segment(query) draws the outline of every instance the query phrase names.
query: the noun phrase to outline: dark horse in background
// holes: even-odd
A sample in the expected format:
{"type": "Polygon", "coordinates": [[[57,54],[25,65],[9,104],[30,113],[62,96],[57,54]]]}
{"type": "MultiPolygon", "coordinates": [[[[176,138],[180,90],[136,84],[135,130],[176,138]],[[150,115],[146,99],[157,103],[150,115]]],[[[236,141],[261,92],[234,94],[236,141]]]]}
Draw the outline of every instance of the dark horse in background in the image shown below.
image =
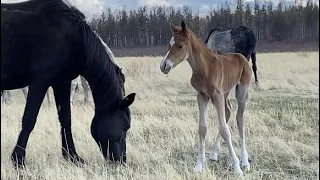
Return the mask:
{"type": "Polygon", "coordinates": [[[40,107],[49,86],[53,88],[55,100],[61,128],[62,151],[63,157],[74,162],[85,162],[77,154],[72,135],[71,128],[70,89],[72,80],[81,75],[87,80],[91,88],[95,106],[95,112],[91,126],[91,133],[106,159],[108,158],[107,149],[110,153],[109,158],[113,161],[126,162],[126,134],[131,122],[129,106],[134,102],[135,92],[124,98],[121,86],[123,75],[119,69],[111,60],[101,39],[89,26],[85,20],[85,16],[75,7],[60,0],[32,0],[26,2],[10,4],[1,4],[1,91],[21,88],[29,86],[28,96],[22,120],[22,128],[19,135],[18,140],[11,157],[15,165],[19,167],[24,165],[26,147],[29,136],[35,125],[40,107]]]}
{"type": "Polygon", "coordinates": [[[219,28],[215,28],[211,30],[208,36],[205,41],[207,45],[207,47],[216,53],[220,54],[229,53],[239,53],[243,55],[247,58],[248,62],[252,57],[252,68],[254,73],[256,86],[257,84],[258,86],[259,82],[257,75],[256,56],[256,51],[255,49],[257,40],[252,30],[247,27],[243,26],[239,26],[239,27],[234,28],[227,30],[226,30],[219,28]]]}

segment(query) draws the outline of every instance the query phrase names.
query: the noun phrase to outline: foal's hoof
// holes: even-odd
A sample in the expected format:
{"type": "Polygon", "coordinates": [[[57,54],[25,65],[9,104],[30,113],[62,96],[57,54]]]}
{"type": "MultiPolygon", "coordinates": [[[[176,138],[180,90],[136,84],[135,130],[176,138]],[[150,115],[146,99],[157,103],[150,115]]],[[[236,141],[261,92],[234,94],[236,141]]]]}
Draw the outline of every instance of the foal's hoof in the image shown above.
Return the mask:
{"type": "Polygon", "coordinates": [[[204,168],[204,164],[200,162],[197,162],[194,168],[192,169],[196,172],[202,172],[204,168]]]}
{"type": "Polygon", "coordinates": [[[258,86],[259,86],[259,81],[255,81],[255,85],[258,86]]]}
{"type": "Polygon", "coordinates": [[[232,168],[235,175],[243,176],[243,171],[241,169],[239,164],[235,165],[233,165],[232,168]]]}
{"type": "Polygon", "coordinates": [[[11,159],[15,168],[23,168],[25,165],[24,160],[25,162],[25,155],[23,154],[19,154],[15,152],[13,152],[11,156],[11,159]]]}
{"type": "Polygon", "coordinates": [[[251,168],[250,163],[252,161],[249,160],[247,161],[241,161],[241,167],[243,171],[250,171],[250,166],[251,168]]]}

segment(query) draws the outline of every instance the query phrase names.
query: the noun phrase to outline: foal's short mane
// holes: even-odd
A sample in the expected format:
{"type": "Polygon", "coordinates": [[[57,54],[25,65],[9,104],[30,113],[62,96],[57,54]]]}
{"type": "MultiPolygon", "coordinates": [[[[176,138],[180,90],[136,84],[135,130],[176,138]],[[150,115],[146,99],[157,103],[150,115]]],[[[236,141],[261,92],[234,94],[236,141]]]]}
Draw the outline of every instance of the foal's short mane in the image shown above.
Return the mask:
{"type": "Polygon", "coordinates": [[[206,46],[203,42],[203,41],[200,40],[194,32],[192,32],[188,27],[187,29],[189,36],[189,41],[191,36],[192,38],[192,39],[196,41],[196,42],[200,44],[200,46],[203,46],[202,49],[203,50],[207,51],[206,50],[211,54],[214,55],[214,53],[208,48],[206,46]]]}

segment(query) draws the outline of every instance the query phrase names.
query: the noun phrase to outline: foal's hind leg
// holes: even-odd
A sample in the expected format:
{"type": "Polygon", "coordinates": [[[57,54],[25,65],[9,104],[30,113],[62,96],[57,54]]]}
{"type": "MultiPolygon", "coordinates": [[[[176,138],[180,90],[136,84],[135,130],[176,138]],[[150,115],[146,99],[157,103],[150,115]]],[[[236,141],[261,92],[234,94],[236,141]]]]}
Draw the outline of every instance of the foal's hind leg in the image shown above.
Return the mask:
{"type": "MultiPolygon", "coordinates": [[[[213,144],[209,158],[210,160],[217,161],[218,159],[218,155],[220,148],[220,143],[222,139],[220,132],[218,131],[217,137],[215,143],[213,144]]],[[[228,97],[229,93],[225,94],[225,110],[226,122],[227,124],[230,118],[231,112],[231,106],[230,101],[228,97]]]]}
{"type": "Polygon", "coordinates": [[[33,129],[34,128],[41,104],[43,100],[48,87],[42,84],[34,84],[30,86],[29,85],[29,90],[26,104],[22,120],[22,128],[19,135],[17,143],[11,156],[12,161],[13,159],[14,165],[19,167],[23,165],[24,165],[25,154],[25,150],[27,145],[27,143],[29,136],[33,129]]]}
{"type": "Polygon", "coordinates": [[[56,103],[56,107],[58,112],[59,119],[61,126],[62,149],[62,154],[65,159],[70,159],[74,162],[80,161],[79,162],[83,163],[84,161],[83,159],[79,157],[76,151],[72,135],[71,128],[71,117],[70,96],[70,90],[71,84],[70,82],[65,84],[60,84],[52,86],[56,103]]]}
{"type": "Polygon", "coordinates": [[[250,164],[248,160],[248,154],[246,149],[245,132],[245,128],[244,113],[246,106],[248,98],[248,87],[244,85],[238,85],[236,88],[236,98],[238,102],[238,108],[236,117],[237,121],[238,129],[239,129],[239,133],[241,140],[241,166],[248,170],[250,170],[250,164]]]}

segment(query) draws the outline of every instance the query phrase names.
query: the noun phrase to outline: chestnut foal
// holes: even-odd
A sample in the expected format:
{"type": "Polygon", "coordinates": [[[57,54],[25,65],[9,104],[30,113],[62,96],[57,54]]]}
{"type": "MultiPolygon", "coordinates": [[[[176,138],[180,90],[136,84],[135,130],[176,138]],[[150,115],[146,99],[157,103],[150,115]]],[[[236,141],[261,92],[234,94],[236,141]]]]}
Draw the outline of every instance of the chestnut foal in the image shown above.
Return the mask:
{"type": "Polygon", "coordinates": [[[231,53],[220,55],[211,52],[182,21],[180,26],[171,25],[171,29],[173,33],[170,43],[168,51],[161,63],[160,68],[163,73],[167,74],[182,61],[187,60],[191,67],[193,73],[191,79],[191,83],[198,93],[197,98],[200,113],[199,122],[199,128],[200,142],[197,160],[194,171],[202,171],[205,164],[205,138],[207,131],[207,107],[210,99],[217,110],[219,125],[219,133],[211,151],[210,160],[217,160],[220,147],[220,142],[223,137],[229,149],[229,155],[233,164],[233,169],[236,174],[243,175],[239,160],[234,150],[231,139],[231,134],[227,123],[230,117],[230,103],[228,97],[230,90],[236,86],[236,98],[238,102],[238,108],[236,118],[241,140],[241,166],[249,170],[250,165],[246,148],[244,114],[248,98],[248,90],[251,84],[252,72],[251,68],[245,57],[238,53],[231,53]]]}

